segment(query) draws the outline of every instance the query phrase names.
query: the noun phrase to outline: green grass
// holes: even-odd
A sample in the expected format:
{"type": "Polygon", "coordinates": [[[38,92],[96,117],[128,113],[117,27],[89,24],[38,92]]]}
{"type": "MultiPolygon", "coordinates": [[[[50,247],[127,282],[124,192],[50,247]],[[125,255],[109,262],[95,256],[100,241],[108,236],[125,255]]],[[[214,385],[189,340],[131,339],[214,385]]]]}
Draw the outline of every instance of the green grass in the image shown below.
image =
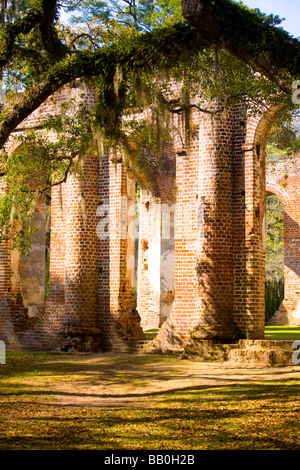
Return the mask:
{"type": "Polygon", "coordinates": [[[300,327],[288,326],[266,326],[265,329],[265,339],[276,340],[300,340],[300,327]]]}
{"type": "Polygon", "coordinates": [[[144,331],[145,338],[146,340],[150,340],[150,341],[155,339],[157,335],[159,330],[157,329],[151,329],[144,331]]]}

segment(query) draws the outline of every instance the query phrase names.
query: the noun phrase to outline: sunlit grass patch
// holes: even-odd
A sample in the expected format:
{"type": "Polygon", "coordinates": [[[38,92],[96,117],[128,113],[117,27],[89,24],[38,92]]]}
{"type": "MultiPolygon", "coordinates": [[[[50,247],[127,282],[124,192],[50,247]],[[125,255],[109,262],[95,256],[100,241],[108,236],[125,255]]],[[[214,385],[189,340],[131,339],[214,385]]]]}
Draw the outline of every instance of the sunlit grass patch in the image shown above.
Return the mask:
{"type": "Polygon", "coordinates": [[[179,389],[145,394],[140,400],[136,399],[135,383],[143,385],[148,370],[153,380],[161,381],[176,377],[176,367],[181,368],[181,359],[163,355],[122,357],[104,356],[70,356],[35,353],[9,352],[7,364],[0,367],[1,388],[0,403],[0,450],[87,450],[134,449],[158,450],[179,449],[220,450],[224,449],[241,450],[299,450],[299,383],[298,379],[267,382],[245,382],[222,386],[218,384],[207,388],[190,388],[188,381],[179,389]],[[57,391],[71,395],[75,399],[77,394],[101,394],[99,386],[108,385],[106,397],[121,391],[125,396],[132,394],[133,398],[123,406],[112,398],[108,407],[106,401],[98,402],[98,409],[91,398],[88,406],[80,402],[70,401],[68,405],[57,402],[57,391]],[[58,380],[72,382],[72,388],[55,388],[58,380]],[[83,390],[77,387],[84,385],[83,390]]]}
{"type": "Polygon", "coordinates": [[[295,340],[299,339],[300,341],[300,327],[294,326],[266,326],[265,329],[265,339],[278,340],[295,340]]]}
{"type": "Polygon", "coordinates": [[[7,401],[2,397],[2,407],[3,411],[0,430],[0,449],[48,449],[53,450],[98,449],[146,449],[150,450],[171,449],[192,449],[207,450],[228,449],[273,450],[278,449],[299,450],[297,419],[299,408],[297,400],[299,383],[294,380],[275,383],[242,384],[206,390],[185,390],[162,395],[159,405],[152,408],[151,400],[142,408],[136,408],[133,403],[131,408],[93,409],[65,407],[53,407],[43,404],[34,403],[7,401]]]}

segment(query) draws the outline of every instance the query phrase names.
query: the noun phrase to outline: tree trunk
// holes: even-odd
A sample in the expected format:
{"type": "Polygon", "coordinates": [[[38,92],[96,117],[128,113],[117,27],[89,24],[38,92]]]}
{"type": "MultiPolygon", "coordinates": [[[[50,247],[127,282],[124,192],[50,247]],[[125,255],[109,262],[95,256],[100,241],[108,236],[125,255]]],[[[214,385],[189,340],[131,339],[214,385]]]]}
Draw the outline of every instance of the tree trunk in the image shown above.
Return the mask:
{"type": "Polygon", "coordinates": [[[300,42],[282,29],[268,24],[265,20],[248,9],[228,0],[182,0],[182,9],[184,17],[196,29],[199,34],[210,43],[212,47],[218,47],[226,50],[265,76],[277,85],[282,90],[288,94],[292,93],[292,85],[293,81],[300,78],[300,42]]]}

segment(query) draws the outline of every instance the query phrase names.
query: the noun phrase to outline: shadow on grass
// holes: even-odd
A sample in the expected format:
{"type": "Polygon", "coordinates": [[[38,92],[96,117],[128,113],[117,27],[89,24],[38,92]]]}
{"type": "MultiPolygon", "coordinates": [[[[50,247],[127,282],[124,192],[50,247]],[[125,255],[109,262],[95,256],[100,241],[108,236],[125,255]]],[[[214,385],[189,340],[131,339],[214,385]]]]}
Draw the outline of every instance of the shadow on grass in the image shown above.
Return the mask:
{"type": "MultiPolygon", "coordinates": [[[[48,387],[42,390],[33,389],[30,385],[21,383],[15,384],[8,384],[2,392],[3,401],[11,399],[19,402],[18,398],[23,396],[25,404],[40,405],[39,401],[30,401],[34,397],[44,397],[48,400],[56,396],[61,397],[74,397],[74,403],[51,403],[51,401],[47,401],[47,405],[61,407],[77,407],[102,408],[107,406],[110,408],[119,408],[126,407],[126,403],[121,399],[130,400],[128,404],[131,408],[138,406],[139,401],[130,401],[133,399],[157,399],[165,404],[169,401],[171,403],[174,399],[178,399],[183,403],[192,403],[204,397],[207,402],[222,400],[233,401],[245,398],[249,401],[279,400],[283,397],[299,396],[300,379],[292,379],[277,383],[272,382],[260,383],[246,383],[232,379],[231,383],[224,384],[220,377],[220,384],[215,384],[199,385],[195,384],[191,386],[174,388],[167,390],[133,393],[85,393],[76,391],[72,392],[60,390],[54,390],[48,387]],[[88,402],[76,403],[75,399],[86,398],[92,399],[88,402]],[[101,403],[97,402],[101,398],[101,403]],[[110,402],[117,400],[113,404],[110,402]]],[[[140,401],[140,406],[147,408],[149,402],[140,401]]]]}
{"type": "Polygon", "coordinates": [[[171,393],[162,394],[162,402],[152,409],[148,400],[144,408],[123,409],[118,408],[102,410],[81,408],[75,409],[71,407],[55,408],[40,404],[24,403],[20,408],[20,403],[15,403],[15,410],[11,402],[5,405],[0,435],[0,449],[128,449],[269,449],[297,450],[297,428],[295,404],[299,386],[295,381],[282,384],[243,384],[202,391],[185,389],[171,393]]]}
{"type": "Polygon", "coordinates": [[[56,354],[37,352],[7,352],[6,365],[0,365],[0,378],[6,376],[15,376],[33,372],[66,373],[82,372],[91,371],[108,372],[112,370],[123,370],[130,369],[134,366],[136,368],[145,368],[149,363],[152,373],[154,363],[164,363],[167,371],[168,367],[168,361],[174,360],[174,356],[162,355],[125,355],[119,354],[111,355],[103,353],[95,354],[56,354]]]}

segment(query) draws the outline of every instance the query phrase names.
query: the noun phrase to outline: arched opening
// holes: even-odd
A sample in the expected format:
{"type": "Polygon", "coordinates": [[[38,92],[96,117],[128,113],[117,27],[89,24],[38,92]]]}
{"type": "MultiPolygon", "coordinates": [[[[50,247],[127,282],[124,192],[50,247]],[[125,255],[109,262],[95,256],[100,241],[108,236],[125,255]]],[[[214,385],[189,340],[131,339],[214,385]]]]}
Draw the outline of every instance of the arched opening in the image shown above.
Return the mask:
{"type": "Polygon", "coordinates": [[[284,112],[273,124],[268,135],[266,162],[266,219],[267,219],[265,251],[266,263],[266,280],[265,285],[266,303],[266,322],[267,326],[275,325],[280,326],[297,325],[299,315],[297,309],[300,299],[299,294],[300,276],[299,251],[300,237],[299,202],[300,198],[299,187],[299,138],[300,134],[297,113],[294,117],[286,119],[284,112]]]}
{"type": "Polygon", "coordinates": [[[265,319],[267,323],[270,320],[278,309],[284,298],[284,212],[283,205],[279,198],[274,194],[267,192],[266,195],[266,225],[265,248],[265,319]]]}
{"type": "MultiPolygon", "coordinates": [[[[288,105],[284,103],[282,106],[274,107],[267,110],[263,115],[247,116],[247,124],[241,147],[244,155],[241,160],[245,165],[240,168],[238,159],[236,158],[235,174],[241,179],[236,179],[236,207],[240,207],[240,211],[236,212],[237,216],[235,221],[236,227],[240,227],[236,232],[235,281],[234,300],[235,318],[241,331],[241,335],[248,339],[263,339],[265,334],[265,299],[265,236],[266,178],[266,153],[269,135],[273,125],[284,112],[288,105]],[[238,181],[242,181],[243,191],[239,191],[238,181]]],[[[281,196],[285,192],[282,186],[278,183],[279,191],[274,191],[280,198],[285,203],[281,196]]],[[[237,158],[239,154],[239,145],[237,145],[237,158]]],[[[237,138],[241,138],[239,133],[237,138]]]]}
{"type": "Polygon", "coordinates": [[[47,286],[47,279],[49,275],[50,225],[50,205],[51,197],[44,192],[39,192],[41,188],[46,186],[47,178],[46,170],[39,168],[35,165],[35,154],[38,159],[43,151],[42,147],[20,145],[14,151],[12,155],[15,161],[16,168],[20,169],[12,181],[21,187],[24,195],[22,201],[17,197],[12,210],[20,214],[24,209],[21,203],[25,201],[28,213],[15,220],[12,233],[26,233],[27,226],[33,228],[30,239],[24,239],[24,247],[30,242],[30,248],[23,252],[21,243],[20,247],[12,245],[11,257],[10,294],[10,300],[15,319],[15,330],[20,331],[30,328],[44,311],[48,291],[47,286]],[[23,170],[23,165],[26,161],[31,160],[25,174],[23,170]]]}
{"type": "Polygon", "coordinates": [[[165,143],[160,156],[149,154],[155,165],[154,178],[157,183],[158,191],[145,187],[142,180],[137,183],[136,196],[136,231],[135,254],[136,258],[135,285],[137,310],[141,318],[141,325],[147,338],[153,338],[166,320],[170,315],[174,299],[175,255],[175,209],[174,205],[175,191],[175,156],[173,148],[165,143]]]}

